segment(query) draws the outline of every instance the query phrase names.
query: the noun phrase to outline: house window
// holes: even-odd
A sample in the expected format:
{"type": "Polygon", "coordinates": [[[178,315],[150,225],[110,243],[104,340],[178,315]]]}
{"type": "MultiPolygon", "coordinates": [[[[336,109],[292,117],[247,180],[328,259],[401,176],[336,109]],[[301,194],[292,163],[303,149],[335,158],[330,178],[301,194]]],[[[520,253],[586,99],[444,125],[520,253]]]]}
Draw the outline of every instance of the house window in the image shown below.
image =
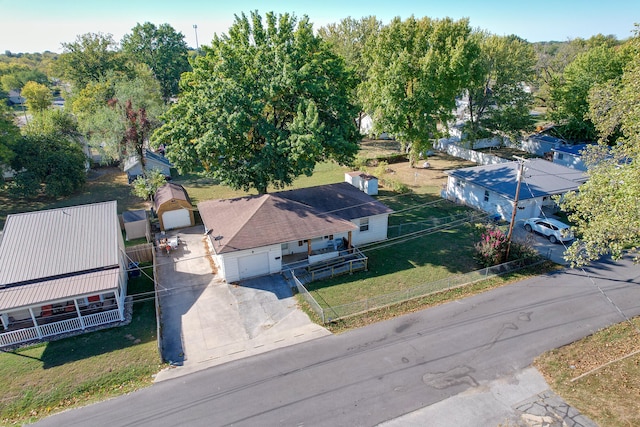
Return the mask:
{"type": "Polygon", "coordinates": [[[455,184],[457,187],[464,188],[464,181],[460,180],[456,180],[455,184]]]}
{"type": "Polygon", "coordinates": [[[489,192],[490,191],[486,190],[484,192],[484,201],[487,202],[489,201],[489,192]]]}
{"type": "Polygon", "coordinates": [[[558,160],[562,160],[564,156],[563,153],[557,153],[557,156],[558,160]]]}
{"type": "Polygon", "coordinates": [[[369,230],[369,218],[362,218],[364,219],[360,219],[360,232],[364,232],[369,230]]]}

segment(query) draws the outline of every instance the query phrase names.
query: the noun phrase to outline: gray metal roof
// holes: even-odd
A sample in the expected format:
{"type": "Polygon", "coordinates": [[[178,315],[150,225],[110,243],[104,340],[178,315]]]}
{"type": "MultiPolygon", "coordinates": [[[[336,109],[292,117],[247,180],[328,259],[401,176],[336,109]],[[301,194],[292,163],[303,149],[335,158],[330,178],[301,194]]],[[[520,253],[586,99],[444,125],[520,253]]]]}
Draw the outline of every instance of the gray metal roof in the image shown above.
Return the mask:
{"type": "Polygon", "coordinates": [[[141,221],[146,221],[147,217],[146,210],[142,209],[139,210],[128,211],[122,212],[123,222],[126,223],[141,221]]]}
{"type": "Polygon", "coordinates": [[[13,310],[29,306],[55,302],[57,300],[63,301],[71,298],[88,296],[109,291],[115,291],[118,287],[119,269],[112,269],[104,271],[95,272],[34,283],[0,289],[0,311],[12,309],[13,310]]]}
{"type": "Polygon", "coordinates": [[[43,279],[49,279],[74,273],[116,266],[118,265],[119,253],[120,226],[117,214],[117,201],[99,203],[9,215],[5,223],[3,235],[0,245],[0,287],[43,279]]]}
{"type": "MultiPolygon", "coordinates": [[[[566,193],[578,189],[579,185],[586,181],[586,175],[582,171],[570,168],[541,159],[533,159],[525,162],[525,171],[519,196],[521,200],[566,193]]],[[[449,175],[498,193],[510,199],[514,200],[517,184],[517,178],[519,165],[517,161],[512,162],[473,167],[449,171],[449,175]]]]}

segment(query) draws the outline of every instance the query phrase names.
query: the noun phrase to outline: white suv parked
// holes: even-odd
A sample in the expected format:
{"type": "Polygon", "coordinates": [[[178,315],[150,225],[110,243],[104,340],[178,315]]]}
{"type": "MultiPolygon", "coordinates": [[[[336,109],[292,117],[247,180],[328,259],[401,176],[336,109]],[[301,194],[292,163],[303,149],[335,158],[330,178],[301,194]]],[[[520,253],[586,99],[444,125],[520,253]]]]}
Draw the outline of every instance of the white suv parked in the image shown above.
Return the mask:
{"type": "Polygon", "coordinates": [[[570,241],[574,238],[573,234],[570,229],[569,226],[557,220],[550,218],[541,218],[538,217],[525,220],[524,225],[525,231],[532,232],[534,231],[547,237],[551,243],[570,241]]]}

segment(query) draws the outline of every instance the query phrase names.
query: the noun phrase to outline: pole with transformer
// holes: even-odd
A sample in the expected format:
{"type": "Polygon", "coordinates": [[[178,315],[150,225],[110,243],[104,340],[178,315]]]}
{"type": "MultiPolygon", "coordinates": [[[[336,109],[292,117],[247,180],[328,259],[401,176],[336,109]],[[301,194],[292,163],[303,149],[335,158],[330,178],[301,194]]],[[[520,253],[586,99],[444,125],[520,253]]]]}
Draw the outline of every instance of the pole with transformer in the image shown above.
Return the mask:
{"type": "Polygon", "coordinates": [[[517,175],[517,183],[512,214],[507,236],[507,245],[504,262],[508,262],[513,231],[514,226],[517,213],[520,191],[524,170],[524,164],[526,160],[525,158],[513,155],[515,156],[512,156],[518,160],[519,164],[517,175]]]}

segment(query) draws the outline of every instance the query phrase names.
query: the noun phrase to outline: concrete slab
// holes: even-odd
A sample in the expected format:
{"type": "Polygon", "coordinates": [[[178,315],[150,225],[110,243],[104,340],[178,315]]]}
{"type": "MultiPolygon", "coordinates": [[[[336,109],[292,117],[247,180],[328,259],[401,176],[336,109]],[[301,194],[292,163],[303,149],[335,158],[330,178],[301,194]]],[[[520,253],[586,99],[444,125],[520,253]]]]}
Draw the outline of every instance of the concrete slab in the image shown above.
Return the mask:
{"type": "Polygon", "coordinates": [[[538,251],[540,255],[560,265],[568,265],[567,261],[564,258],[564,252],[573,242],[573,241],[561,243],[552,243],[545,237],[536,233],[529,233],[523,228],[524,221],[519,219],[514,226],[512,239],[516,242],[523,242],[530,245],[538,251]]]}
{"type": "Polygon", "coordinates": [[[179,235],[180,247],[168,255],[159,255],[158,262],[162,332],[162,350],[165,358],[174,365],[156,375],[156,381],[172,378],[202,369],[330,334],[325,328],[311,322],[307,315],[299,309],[288,285],[280,275],[265,276],[230,285],[216,276],[214,267],[206,248],[202,225],[167,234],[179,235]]]}
{"type": "Polygon", "coordinates": [[[381,424],[381,427],[415,427],[427,425],[431,427],[473,427],[477,426],[560,427],[572,426],[597,427],[594,423],[569,406],[561,399],[548,389],[548,385],[542,376],[535,368],[531,367],[518,372],[510,377],[498,379],[471,389],[437,403],[381,424]]]}

